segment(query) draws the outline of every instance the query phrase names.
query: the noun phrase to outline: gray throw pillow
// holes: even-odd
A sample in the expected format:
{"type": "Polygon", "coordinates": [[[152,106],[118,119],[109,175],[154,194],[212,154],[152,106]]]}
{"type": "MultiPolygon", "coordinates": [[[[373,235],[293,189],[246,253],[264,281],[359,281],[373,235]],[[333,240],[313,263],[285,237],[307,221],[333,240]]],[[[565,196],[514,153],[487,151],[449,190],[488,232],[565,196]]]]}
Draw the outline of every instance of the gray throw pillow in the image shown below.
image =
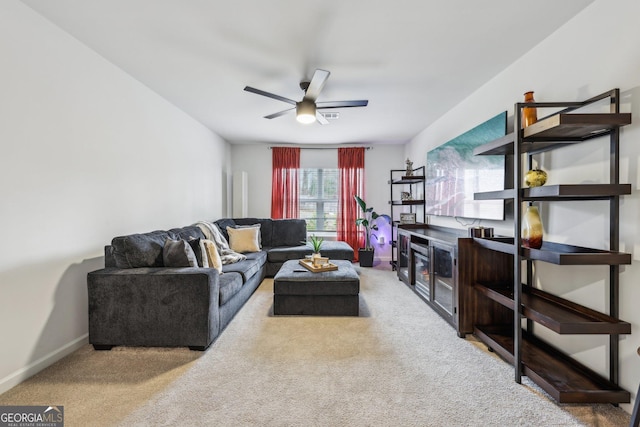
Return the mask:
{"type": "Polygon", "coordinates": [[[165,267],[198,267],[198,262],[195,254],[188,242],[184,240],[180,240],[166,239],[163,249],[163,261],[165,267]]]}
{"type": "Polygon", "coordinates": [[[112,241],[113,254],[116,262],[116,267],[121,268],[156,267],[163,267],[163,247],[166,239],[172,237],[167,231],[159,230],[142,234],[135,234],[124,236],[115,237],[112,241]]]}

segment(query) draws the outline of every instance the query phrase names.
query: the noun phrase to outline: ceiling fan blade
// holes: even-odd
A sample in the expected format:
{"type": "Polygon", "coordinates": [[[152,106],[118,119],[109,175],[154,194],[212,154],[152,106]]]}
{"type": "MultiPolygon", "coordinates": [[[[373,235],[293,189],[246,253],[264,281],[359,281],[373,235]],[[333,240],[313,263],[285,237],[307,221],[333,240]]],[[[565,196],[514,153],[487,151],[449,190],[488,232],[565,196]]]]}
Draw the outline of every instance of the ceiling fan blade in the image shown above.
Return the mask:
{"type": "Polygon", "coordinates": [[[275,113],[265,116],[263,118],[270,119],[276,118],[291,112],[295,111],[295,108],[292,108],[285,110],[275,113]]]}
{"type": "Polygon", "coordinates": [[[320,112],[316,111],[316,118],[318,122],[322,125],[326,125],[330,123],[328,121],[320,112]]]}
{"type": "Polygon", "coordinates": [[[244,90],[250,92],[260,95],[278,100],[294,105],[296,105],[296,101],[268,92],[248,86],[247,85],[244,89],[244,90]]]}
{"type": "Polygon", "coordinates": [[[353,100],[349,101],[335,101],[321,102],[315,103],[318,109],[336,108],[353,107],[363,107],[368,105],[368,100],[353,100]]]}
{"type": "Polygon", "coordinates": [[[305,98],[315,101],[318,97],[328,78],[331,72],[324,70],[316,69],[307,89],[305,94],[305,98]]]}

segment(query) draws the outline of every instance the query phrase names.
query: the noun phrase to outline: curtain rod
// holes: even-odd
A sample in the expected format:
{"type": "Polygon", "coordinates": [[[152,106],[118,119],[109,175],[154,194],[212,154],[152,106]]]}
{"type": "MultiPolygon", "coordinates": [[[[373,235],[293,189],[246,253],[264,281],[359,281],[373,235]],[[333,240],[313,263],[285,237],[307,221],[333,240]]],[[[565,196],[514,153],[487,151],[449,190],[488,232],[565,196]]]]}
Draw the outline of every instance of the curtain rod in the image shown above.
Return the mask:
{"type": "MultiPolygon", "coordinates": [[[[358,148],[362,147],[366,150],[369,150],[373,148],[369,146],[364,147],[360,146],[348,146],[346,147],[297,147],[303,150],[335,150],[339,148],[358,148]]],[[[269,146],[268,149],[270,150],[275,147],[269,146]]],[[[281,147],[283,146],[278,146],[275,148],[281,147]]]]}

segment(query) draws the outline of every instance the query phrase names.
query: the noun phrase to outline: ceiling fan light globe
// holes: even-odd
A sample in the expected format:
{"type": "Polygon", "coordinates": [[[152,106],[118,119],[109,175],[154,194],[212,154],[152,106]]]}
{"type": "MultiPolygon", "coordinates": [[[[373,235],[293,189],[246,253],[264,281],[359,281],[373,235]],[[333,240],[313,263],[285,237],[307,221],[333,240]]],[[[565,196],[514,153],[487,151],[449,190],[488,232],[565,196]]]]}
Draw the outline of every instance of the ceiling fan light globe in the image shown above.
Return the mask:
{"type": "Polygon", "coordinates": [[[296,104],[296,117],[297,121],[304,124],[308,124],[312,123],[316,121],[316,108],[315,103],[304,100],[296,104]]]}
{"type": "Polygon", "coordinates": [[[303,124],[308,124],[312,123],[316,121],[316,117],[311,115],[305,114],[300,114],[296,116],[297,120],[297,121],[303,124]]]}

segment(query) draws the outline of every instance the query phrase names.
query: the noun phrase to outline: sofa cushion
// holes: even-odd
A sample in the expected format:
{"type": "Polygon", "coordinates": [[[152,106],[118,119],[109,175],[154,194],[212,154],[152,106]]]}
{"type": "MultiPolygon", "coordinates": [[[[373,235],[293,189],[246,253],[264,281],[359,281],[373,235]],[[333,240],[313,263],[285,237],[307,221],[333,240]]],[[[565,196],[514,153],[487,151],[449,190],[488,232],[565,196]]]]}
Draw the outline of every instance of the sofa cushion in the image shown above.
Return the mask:
{"type": "Polygon", "coordinates": [[[352,261],[354,258],[354,251],[352,247],[347,243],[343,241],[328,241],[324,240],[322,244],[320,252],[323,257],[328,257],[335,260],[345,260],[352,261]]]}
{"type": "Polygon", "coordinates": [[[273,263],[281,263],[285,261],[297,259],[303,259],[307,255],[311,255],[312,251],[310,247],[306,245],[300,245],[298,246],[286,246],[269,248],[267,258],[268,262],[273,263]]]}
{"type": "Polygon", "coordinates": [[[171,238],[174,236],[166,231],[159,230],[142,234],[135,234],[124,236],[119,236],[112,239],[113,256],[115,260],[116,268],[158,267],[163,267],[163,250],[164,244],[167,238],[171,238]]]}
{"type": "Polygon", "coordinates": [[[267,255],[265,251],[259,251],[261,252],[247,253],[246,255],[247,259],[231,264],[224,264],[223,269],[224,275],[229,272],[236,272],[242,274],[244,281],[250,279],[254,274],[258,273],[266,261],[267,255]]]}
{"type": "Polygon", "coordinates": [[[250,226],[258,224],[260,225],[260,239],[261,247],[267,246],[271,246],[272,234],[272,224],[273,220],[269,218],[235,218],[232,220],[236,223],[235,227],[244,226],[250,226]]]}
{"type": "MultiPolygon", "coordinates": [[[[267,248],[268,255],[267,259],[269,263],[282,263],[289,260],[302,259],[306,255],[312,254],[312,249],[307,245],[300,245],[298,246],[277,247],[267,248]]],[[[352,261],[354,257],[354,252],[350,245],[342,241],[328,241],[324,240],[322,244],[320,252],[322,256],[335,260],[347,260],[352,261]]]]}
{"type": "Polygon", "coordinates": [[[226,274],[221,275],[219,281],[219,305],[223,305],[231,299],[242,287],[244,282],[241,274],[233,272],[232,273],[226,274]]]}
{"type": "Polygon", "coordinates": [[[260,245],[259,241],[260,229],[258,224],[256,227],[240,228],[227,227],[227,231],[229,235],[229,245],[232,250],[239,253],[256,252],[260,251],[260,245]]]}
{"type": "Polygon", "coordinates": [[[197,226],[191,225],[193,226],[188,226],[180,228],[174,228],[169,230],[169,233],[172,234],[175,240],[183,239],[188,241],[195,238],[200,238],[204,239],[205,236],[201,229],[197,226]]]}
{"type": "Polygon", "coordinates": [[[226,227],[235,227],[236,225],[235,221],[233,219],[225,218],[214,221],[214,224],[218,226],[218,228],[221,232],[227,242],[229,241],[229,236],[226,230],[226,227]]]}
{"type": "Polygon", "coordinates": [[[306,240],[306,221],[299,219],[278,219],[272,221],[273,230],[272,231],[271,243],[269,246],[265,241],[264,246],[278,247],[281,246],[296,246],[300,245],[300,242],[306,240]]]}
{"type": "Polygon", "coordinates": [[[163,263],[165,267],[198,267],[198,263],[197,258],[190,244],[185,240],[175,240],[168,238],[165,242],[163,249],[163,263]]]}

